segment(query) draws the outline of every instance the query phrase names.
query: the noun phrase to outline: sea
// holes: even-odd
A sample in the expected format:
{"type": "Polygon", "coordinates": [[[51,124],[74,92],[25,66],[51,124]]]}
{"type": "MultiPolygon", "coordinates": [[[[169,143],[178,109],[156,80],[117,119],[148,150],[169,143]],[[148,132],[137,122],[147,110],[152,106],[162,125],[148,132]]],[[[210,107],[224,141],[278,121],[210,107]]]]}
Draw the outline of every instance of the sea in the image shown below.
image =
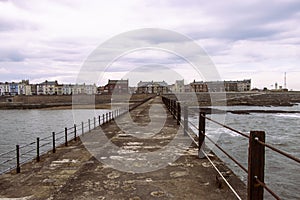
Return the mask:
{"type": "MultiPolygon", "coordinates": [[[[265,131],[266,135],[266,143],[286,152],[300,159],[300,113],[261,113],[239,114],[225,113],[227,114],[218,114],[206,115],[209,117],[241,132],[249,135],[250,131],[265,131]]],[[[300,200],[300,164],[281,155],[267,148],[266,147],[265,164],[265,182],[269,188],[273,190],[280,198],[290,200],[300,200]]],[[[234,132],[206,120],[206,135],[212,139],[220,146],[241,163],[247,170],[248,152],[248,139],[234,132]]],[[[212,144],[207,141],[206,142],[207,149],[212,151],[225,162],[228,167],[246,183],[247,181],[247,174],[243,171],[225,155],[212,144]]],[[[279,107],[239,106],[213,107],[222,110],[265,110],[300,111],[300,105],[298,104],[291,107],[279,107]]],[[[198,122],[198,115],[189,116],[190,121],[197,126],[198,122]]],[[[265,199],[274,199],[265,189],[265,199]]]]}
{"type": "Polygon", "coordinates": [[[64,131],[67,127],[68,135],[68,140],[75,136],[72,132],[75,123],[77,127],[77,134],[81,134],[81,124],[84,123],[84,127],[85,133],[88,129],[88,120],[90,120],[91,128],[94,128],[94,117],[97,126],[98,124],[98,116],[101,115],[101,124],[102,122],[102,115],[110,111],[106,109],[81,109],[77,110],[67,109],[62,110],[58,109],[51,110],[45,109],[29,109],[27,110],[0,110],[0,174],[9,170],[15,166],[16,160],[16,152],[15,154],[16,145],[20,145],[20,152],[21,156],[20,162],[24,163],[32,159],[36,154],[36,142],[38,136],[40,139],[40,147],[41,145],[40,154],[44,153],[52,149],[52,132],[55,132],[56,145],[63,144],[64,142],[64,131]]]}
{"type": "MultiPolygon", "coordinates": [[[[40,143],[48,141],[48,145],[45,145],[44,151],[51,149],[51,136],[52,132],[63,133],[65,127],[70,128],[76,123],[79,127],[82,121],[86,123],[89,118],[93,124],[93,118],[109,111],[101,109],[97,110],[82,110],[74,117],[73,110],[40,110],[0,110],[0,172],[8,168],[15,160],[10,163],[1,163],[15,155],[16,144],[23,146],[36,141],[36,137],[47,138],[40,143]],[[1,154],[12,150],[12,152],[1,157],[1,154]]],[[[279,149],[289,153],[294,156],[300,158],[300,113],[261,113],[239,114],[225,113],[227,114],[213,114],[208,116],[237,130],[247,134],[253,130],[266,131],[266,143],[270,144],[279,149]]],[[[266,148],[265,182],[277,195],[283,199],[293,200],[300,199],[300,164],[266,148]]],[[[229,130],[207,121],[205,133],[247,168],[248,139],[241,136],[229,130]]],[[[206,142],[207,148],[212,150],[217,156],[227,164],[237,176],[246,183],[247,175],[241,169],[210,143],[206,142]]],[[[290,107],[264,107],[242,106],[214,107],[223,110],[272,110],[295,111],[300,111],[300,104],[290,107]]],[[[28,155],[32,158],[35,154],[34,150],[36,143],[23,148],[20,152],[29,152],[28,155]]],[[[189,114],[189,121],[197,126],[198,122],[198,115],[194,114],[189,114]]],[[[265,199],[273,199],[266,190],[265,192],[265,199]]]]}

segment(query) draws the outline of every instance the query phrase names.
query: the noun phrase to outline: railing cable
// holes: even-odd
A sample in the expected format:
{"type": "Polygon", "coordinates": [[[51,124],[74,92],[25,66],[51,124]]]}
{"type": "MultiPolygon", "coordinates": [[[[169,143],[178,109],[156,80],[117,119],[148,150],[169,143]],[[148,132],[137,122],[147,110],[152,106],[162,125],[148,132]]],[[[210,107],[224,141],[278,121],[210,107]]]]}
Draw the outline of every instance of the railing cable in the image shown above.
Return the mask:
{"type": "Polygon", "coordinates": [[[240,135],[241,135],[247,138],[251,138],[246,134],[241,132],[228,126],[214,120],[210,118],[203,115],[202,116],[211,121],[219,125],[232,131],[239,134],[240,135]]]}
{"type": "Polygon", "coordinates": [[[212,161],[206,153],[202,150],[201,150],[204,155],[209,161],[217,172],[221,177],[227,185],[237,198],[237,199],[242,200],[240,196],[238,194],[230,184],[225,178],[223,175],[212,161]]]}
{"type": "Polygon", "coordinates": [[[219,149],[227,156],[235,163],[244,171],[247,173],[248,173],[248,170],[233,157],[229,154],[221,147],[210,138],[206,135],[204,135],[207,139],[219,149]]]}
{"type": "MultiPolygon", "coordinates": [[[[237,199],[242,200],[241,198],[230,184],[225,178],[223,175],[215,165],[206,153],[202,150],[201,150],[204,155],[209,161],[217,172],[222,178],[227,185],[233,193],[234,193],[237,198],[237,199]]],[[[247,173],[248,173],[248,170],[246,169],[240,164],[231,156],[225,152],[222,148],[219,147],[219,144],[218,147],[222,151],[237,164],[247,173]]],[[[188,129],[187,132],[189,136],[198,147],[199,145],[199,143],[190,135],[190,131],[188,129]]],[[[215,144],[210,138],[206,136],[206,138],[208,138],[211,142],[215,144]]],[[[181,121],[179,125],[183,127],[183,123],[181,121]]]]}
{"type": "Polygon", "coordinates": [[[8,154],[15,152],[15,149],[8,151],[0,154],[0,158],[1,157],[8,154]]]}
{"type": "Polygon", "coordinates": [[[281,198],[276,195],[265,183],[260,181],[257,177],[254,177],[257,182],[264,188],[277,200],[281,200],[281,198]]]}
{"type": "Polygon", "coordinates": [[[300,159],[293,156],[287,153],[272,146],[259,140],[260,139],[256,138],[256,141],[262,145],[263,145],[278,153],[287,157],[299,163],[300,163],[300,159]]]}

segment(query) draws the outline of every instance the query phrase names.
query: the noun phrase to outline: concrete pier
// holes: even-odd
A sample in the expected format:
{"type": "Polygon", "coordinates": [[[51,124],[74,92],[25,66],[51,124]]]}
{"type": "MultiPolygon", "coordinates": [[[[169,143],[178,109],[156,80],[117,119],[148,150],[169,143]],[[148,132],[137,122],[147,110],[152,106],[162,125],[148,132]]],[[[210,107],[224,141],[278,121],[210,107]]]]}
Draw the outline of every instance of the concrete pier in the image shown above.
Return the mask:
{"type": "MultiPolygon", "coordinates": [[[[41,162],[33,161],[21,166],[21,173],[16,175],[14,171],[0,176],[0,198],[39,199],[81,199],[124,199],[128,200],[151,199],[201,199],[236,199],[235,195],[219,178],[217,173],[207,159],[199,159],[196,145],[191,144],[185,149],[184,145],[188,139],[170,114],[166,111],[161,114],[156,114],[166,110],[159,96],[146,102],[130,112],[130,116],[135,123],[142,126],[150,125],[156,129],[165,117],[164,127],[154,134],[149,130],[142,133],[128,122],[129,118],[124,115],[117,119],[103,125],[82,136],[80,140],[70,142],[68,147],[62,146],[56,149],[56,153],[49,152],[41,157],[41,162]],[[160,152],[151,157],[146,157],[152,152],[160,152]],[[166,149],[175,140],[176,144],[166,149]],[[109,141],[102,144],[105,139],[109,141]],[[125,127],[120,130],[120,126],[125,127]],[[115,149],[111,146],[118,147],[115,149]]],[[[241,197],[246,200],[246,186],[215,156],[211,154],[211,159],[223,173],[241,197]]]]}

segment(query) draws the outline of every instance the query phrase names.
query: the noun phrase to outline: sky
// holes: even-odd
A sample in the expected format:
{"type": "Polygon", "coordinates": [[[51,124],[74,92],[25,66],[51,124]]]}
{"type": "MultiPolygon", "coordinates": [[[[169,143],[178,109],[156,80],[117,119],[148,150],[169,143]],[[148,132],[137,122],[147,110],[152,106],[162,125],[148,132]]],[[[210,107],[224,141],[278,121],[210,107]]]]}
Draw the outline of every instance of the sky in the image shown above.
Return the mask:
{"type": "MultiPolygon", "coordinates": [[[[274,88],[276,82],[284,87],[284,75],[286,71],[287,88],[300,91],[300,0],[251,0],[203,1],[199,0],[149,1],[140,1],[136,0],[128,1],[102,1],[92,0],[88,1],[70,0],[28,0],[24,1],[12,0],[0,0],[0,82],[29,79],[31,83],[37,83],[46,80],[57,80],[61,83],[76,83],[80,71],[94,50],[110,39],[123,33],[144,28],[164,29],[176,32],[190,38],[206,52],[217,70],[222,80],[235,80],[252,79],[252,88],[274,88]]],[[[130,85],[134,85],[141,79],[148,80],[167,81],[170,85],[177,79],[185,79],[186,84],[195,80],[207,80],[207,77],[199,76],[189,67],[189,63],[180,56],[170,52],[152,49],[142,49],[132,52],[128,52],[112,61],[110,69],[105,71],[104,76],[98,79],[97,85],[103,85],[110,79],[129,78],[130,85]],[[172,66],[172,73],[167,73],[165,69],[172,66]],[[143,75],[135,75],[140,71],[144,71],[143,75]],[[151,76],[146,75],[151,70],[151,76]]],[[[150,47],[154,44],[168,44],[168,47],[182,45],[184,41],[176,40],[165,35],[154,37],[135,37],[134,43],[145,44],[150,47]]],[[[131,40],[120,40],[118,45],[127,45],[134,42],[131,40]]],[[[109,51],[98,56],[102,59],[110,58],[109,51]]],[[[188,54],[195,54],[187,45],[184,51],[188,54]]]]}

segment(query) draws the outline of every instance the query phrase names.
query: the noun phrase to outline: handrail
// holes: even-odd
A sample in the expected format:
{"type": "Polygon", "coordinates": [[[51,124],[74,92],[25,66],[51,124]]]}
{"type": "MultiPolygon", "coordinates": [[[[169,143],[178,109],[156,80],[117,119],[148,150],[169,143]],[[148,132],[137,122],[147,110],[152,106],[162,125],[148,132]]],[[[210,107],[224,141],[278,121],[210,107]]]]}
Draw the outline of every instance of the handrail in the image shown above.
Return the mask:
{"type": "MultiPolygon", "coordinates": [[[[181,123],[181,115],[177,114],[182,112],[181,111],[180,103],[175,100],[169,99],[163,96],[162,99],[167,108],[177,121],[179,121],[178,125],[182,126],[184,129],[184,133],[187,133],[193,141],[193,142],[199,146],[199,152],[201,151],[203,152],[199,145],[200,144],[202,145],[202,142],[200,143],[200,134],[206,138],[219,149],[245,172],[248,173],[248,183],[249,184],[249,171],[244,167],[234,158],[229,154],[221,147],[205,134],[205,125],[203,130],[198,130],[201,128],[188,121],[188,116],[184,116],[183,120],[187,120],[187,122],[181,123]],[[198,139],[199,137],[199,142],[195,142],[197,141],[190,135],[189,126],[190,125],[199,131],[198,139]]],[[[285,157],[300,163],[300,159],[271,145],[264,142],[264,137],[262,142],[257,136],[254,139],[258,144],[268,148],[280,154],[285,157]]],[[[205,115],[200,113],[199,121],[201,117],[236,133],[240,135],[249,139],[249,146],[251,140],[250,136],[235,129],[210,118],[205,115]]],[[[280,199],[267,185],[256,176],[254,177],[250,177],[255,179],[256,184],[259,184],[262,188],[266,190],[276,199],[280,199]]],[[[255,199],[259,196],[259,200],[263,198],[263,193],[257,192],[257,186],[254,196],[257,195],[255,198],[251,192],[252,196],[247,199],[255,199]]],[[[262,160],[264,164],[264,154],[260,155],[262,160]]],[[[250,167],[248,162],[248,168],[252,170],[254,166],[250,167]]],[[[256,170],[261,170],[261,166],[258,168],[256,170]]],[[[248,185],[248,194],[249,196],[249,187],[251,187],[248,185]]],[[[197,134],[192,131],[195,135],[197,134]]],[[[188,112],[186,108],[186,112],[188,112]]],[[[264,136],[264,131],[263,134],[264,136]]],[[[205,151],[204,154],[205,156],[205,151]]]]}
{"type": "Polygon", "coordinates": [[[212,161],[206,153],[202,150],[201,150],[202,152],[212,165],[214,168],[222,178],[227,185],[234,194],[239,200],[242,200],[240,196],[238,194],[226,179],[220,171],[212,161]]]}
{"type": "MultiPolygon", "coordinates": [[[[221,147],[216,143],[209,137],[201,132],[201,134],[202,134],[214,145],[219,149],[228,157],[235,163],[244,171],[247,173],[248,173],[248,170],[242,165],[233,157],[229,154],[221,147]]],[[[195,128],[198,130],[200,129],[193,124],[194,123],[189,122],[189,124],[190,124],[195,128]]]]}
{"type": "Polygon", "coordinates": [[[241,168],[244,172],[248,173],[248,170],[233,157],[229,154],[222,148],[210,138],[206,135],[204,136],[211,142],[219,149],[228,157],[241,168]]]}
{"type": "Polygon", "coordinates": [[[19,148],[21,149],[27,147],[36,143],[35,141],[28,144],[22,145],[21,144],[19,148]]]}
{"type": "MultiPolygon", "coordinates": [[[[218,168],[216,166],[209,157],[204,151],[205,150],[200,150],[209,161],[224,181],[237,198],[237,199],[241,200],[241,198],[230,184],[225,178],[218,168]]],[[[190,135],[190,131],[188,130],[187,129],[187,133],[193,142],[199,147],[199,143],[190,135]]],[[[184,124],[180,122],[180,126],[183,127],[184,125],[184,124]]],[[[195,125],[191,123],[195,127],[199,130],[195,125]]],[[[192,131],[195,136],[196,134],[192,131]]]]}
{"type": "MultiPolygon", "coordinates": [[[[65,129],[61,131],[55,133],[49,136],[42,138],[38,138],[38,141],[46,141],[46,143],[40,145],[35,141],[28,144],[21,145],[17,145],[17,150],[15,149],[5,152],[0,154],[0,157],[14,153],[31,145],[37,144],[37,149],[33,149],[26,151],[28,152],[23,152],[19,153],[19,156],[24,156],[36,150],[37,150],[38,157],[51,149],[45,150],[39,154],[39,148],[51,145],[52,144],[53,153],[55,153],[55,148],[57,144],[61,145],[63,144],[67,145],[68,141],[76,139],[76,137],[81,135],[97,127],[109,122],[115,118],[120,116],[127,112],[131,111],[140,105],[153,98],[153,95],[139,102],[129,106],[129,109],[125,109],[121,107],[117,109],[108,111],[105,113],[81,123],[82,124],[74,124],[76,127],[76,132],[73,126],[65,129]],[[74,136],[68,137],[70,134],[74,134],[74,136]],[[61,135],[59,138],[55,136],[61,135]],[[52,137],[52,141],[48,140],[52,137]],[[97,118],[98,116],[98,124],[97,122],[97,118]]],[[[15,156],[1,162],[0,165],[4,164],[9,163],[17,158],[17,165],[13,165],[13,163],[7,168],[3,170],[0,169],[0,175],[9,171],[13,169],[17,168],[17,173],[19,173],[19,164],[22,164],[29,160],[33,160],[35,158],[30,157],[20,162],[20,157],[15,156]]]]}
{"type": "MultiPolygon", "coordinates": [[[[73,134],[75,134],[75,130],[73,125],[72,127],[67,128],[62,131],[54,133],[54,135],[47,136],[39,139],[39,141],[45,141],[46,143],[41,144],[37,147],[33,147],[26,151],[19,154],[20,158],[21,157],[28,155],[30,156],[24,160],[23,160],[18,164],[22,164],[25,163],[30,160],[33,160],[34,158],[31,153],[37,150],[36,148],[41,148],[45,149],[42,153],[41,156],[42,155],[50,150],[51,149],[47,149],[43,148],[44,147],[50,147],[50,146],[53,142],[57,143],[61,145],[65,143],[64,137],[66,139],[65,134],[69,135],[73,134]],[[52,140],[55,136],[54,141],[50,140],[52,137],[52,140]],[[56,137],[56,136],[61,135],[60,137],[56,137]]],[[[83,128],[89,128],[90,126],[91,130],[110,121],[114,118],[124,113],[123,111],[122,113],[120,108],[112,111],[108,111],[108,112],[104,114],[104,119],[100,114],[97,119],[96,117],[94,117],[86,122],[82,122],[83,126],[83,128]],[[98,123],[97,124],[97,120],[98,118],[98,123]]],[[[1,170],[0,168],[0,174],[6,173],[7,172],[19,166],[13,165],[12,165],[11,161],[12,161],[18,158],[14,156],[0,162],[0,165],[8,164],[11,163],[8,167],[8,168],[1,170]]],[[[74,124],[76,127],[76,137],[81,135],[82,133],[82,128],[81,124],[78,125],[74,124]]],[[[24,149],[32,145],[37,144],[36,141],[34,141],[27,144],[22,145],[18,146],[19,150],[24,149]]],[[[0,154],[0,158],[13,153],[17,151],[14,149],[11,150],[0,154]]],[[[75,136],[68,137],[67,140],[70,141],[76,139],[75,136]]],[[[84,132],[88,131],[88,129],[84,129],[87,130],[84,132]]]]}
{"type": "Polygon", "coordinates": [[[14,149],[9,151],[8,151],[0,154],[0,157],[4,155],[6,155],[14,152],[15,150],[14,149]]]}
{"type": "Polygon", "coordinates": [[[211,121],[225,128],[227,128],[227,129],[232,131],[240,135],[249,139],[250,138],[249,135],[248,135],[237,130],[226,125],[220,123],[206,116],[203,116],[202,114],[202,116],[211,121]]]}
{"type": "Polygon", "coordinates": [[[280,200],[282,199],[270,189],[265,183],[261,181],[255,176],[256,177],[254,177],[256,181],[270,193],[275,199],[280,200]]]}
{"type": "Polygon", "coordinates": [[[261,141],[257,138],[256,137],[256,141],[262,145],[267,147],[272,150],[286,157],[290,158],[290,159],[295,161],[299,163],[300,163],[300,159],[293,156],[292,155],[285,152],[272,146],[269,144],[265,143],[261,141]]]}
{"type": "MultiPolygon", "coordinates": [[[[267,147],[272,150],[280,154],[297,162],[300,163],[300,159],[277,148],[272,146],[272,145],[266,143],[261,141],[257,138],[256,137],[256,141],[262,145],[267,147]]],[[[207,117],[202,115],[202,116],[211,121],[223,127],[228,129],[241,135],[245,137],[249,138],[249,136],[228,126],[227,126],[216,121],[211,119],[212,118],[207,117]]]]}
{"type": "Polygon", "coordinates": [[[45,141],[52,138],[52,135],[45,137],[40,139],[40,141],[45,141]]]}

